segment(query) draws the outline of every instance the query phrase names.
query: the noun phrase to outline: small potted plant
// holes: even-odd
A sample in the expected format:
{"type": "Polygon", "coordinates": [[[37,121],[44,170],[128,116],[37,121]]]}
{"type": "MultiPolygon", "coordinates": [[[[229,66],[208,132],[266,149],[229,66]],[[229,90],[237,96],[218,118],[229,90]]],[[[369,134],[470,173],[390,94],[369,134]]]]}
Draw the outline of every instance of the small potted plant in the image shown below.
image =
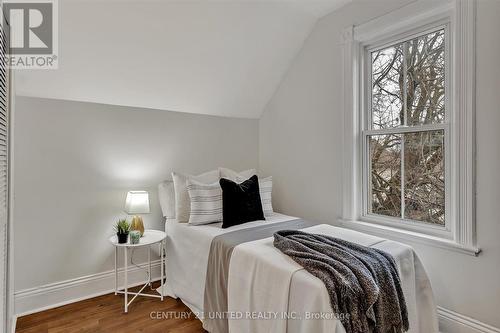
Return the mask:
{"type": "Polygon", "coordinates": [[[127,243],[128,235],[129,235],[130,225],[127,221],[126,219],[121,219],[115,224],[114,229],[115,229],[119,245],[120,244],[127,243]]]}

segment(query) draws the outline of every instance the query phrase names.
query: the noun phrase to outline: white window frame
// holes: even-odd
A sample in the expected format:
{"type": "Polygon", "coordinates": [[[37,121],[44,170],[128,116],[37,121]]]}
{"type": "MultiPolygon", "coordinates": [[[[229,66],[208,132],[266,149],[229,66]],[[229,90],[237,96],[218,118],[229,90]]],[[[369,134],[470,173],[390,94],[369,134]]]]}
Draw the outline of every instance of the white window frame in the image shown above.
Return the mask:
{"type": "MultiPolygon", "coordinates": [[[[455,0],[446,2],[415,2],[361,25],[349,27],[344,30],[342,37],[344,53],[344,106],[343,207],[341,224],[350,228],[386,236],[392,236],[403,240],[414,241],[446,248],[473,255],[479,254],[480,250],[476,244],[475,227],[475,29],[475,0],[455,0]],[[445,124],[424,125],[422,129],[442,129],[445,133],[445,183],[446,191],[445,226],[431,225],[403,219],[387,217],[369,213],[368,201],[369,189],[369,169],[367,137],[374,132],[369,129],[367,111],[369,97],[366,83],[372,81],[368,74],[371,70],[369,56],[371,50],[403,41],[440,28],[445,28],[445,124]]],[[[415,132],[415,128],[398,128],[398,132],[415,132]]]]}

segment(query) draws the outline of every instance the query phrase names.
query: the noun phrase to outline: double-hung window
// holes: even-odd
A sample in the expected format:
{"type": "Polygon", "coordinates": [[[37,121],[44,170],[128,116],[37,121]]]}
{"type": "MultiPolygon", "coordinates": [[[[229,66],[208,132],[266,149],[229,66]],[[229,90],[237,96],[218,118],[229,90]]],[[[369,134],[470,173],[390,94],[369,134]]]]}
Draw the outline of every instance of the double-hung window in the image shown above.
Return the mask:
{"type": "Polygon", "coordinates": [[[474,179],[474,72],[474,34],[475,0],[462,1],[456,0],[448,2],[415,2],[362,25],[346,28],[343,34],[344,60],[344,159],[342,224],[355,229],[417,241],[457,250],[464,253],[477,254],[479,250],[475,242],[474,179]]]}
{"type": "Polygon", "coordinates": [[[363,142],[364,180],[364,215],[385,218],[389,221],[409,223],[425,223],[438,227],[446,227],[447,215],[448,172],[447,145],[449,134],[447,112],[449,108],[446,70],[449,63],[449,55],[447,51],[448,30],[446,26],[441,26],[386,45],[379,45],[365,49],[366,71],[364,85],[367,98],[363,108],[364,116],[363,142]]]}

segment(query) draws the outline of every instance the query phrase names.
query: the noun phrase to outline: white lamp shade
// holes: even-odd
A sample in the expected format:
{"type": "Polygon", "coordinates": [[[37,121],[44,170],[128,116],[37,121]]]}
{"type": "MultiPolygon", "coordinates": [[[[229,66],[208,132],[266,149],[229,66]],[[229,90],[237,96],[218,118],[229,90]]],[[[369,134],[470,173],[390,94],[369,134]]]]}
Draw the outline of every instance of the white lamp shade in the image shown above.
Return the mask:
{"type": "Polygon", "coordinates": [[[146,191],[129,191],[127,194],[125,206],[125,212],[128,214],[143,214],[150,213],[149,197],[149,193],[146,191]]]}

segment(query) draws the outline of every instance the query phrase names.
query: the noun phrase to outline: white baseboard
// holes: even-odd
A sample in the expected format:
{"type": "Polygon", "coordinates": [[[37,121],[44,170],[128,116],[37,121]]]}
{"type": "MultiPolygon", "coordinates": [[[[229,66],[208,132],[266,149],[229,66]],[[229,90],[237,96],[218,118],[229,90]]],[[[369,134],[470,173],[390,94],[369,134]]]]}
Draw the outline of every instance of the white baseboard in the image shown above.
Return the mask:
{"type": "MultiPolygon", "coordinates": [[[[114,270],[108,271],[77,278],[53,283],[38,287],[18,291],[14,293],[14,301],[15,305],[14,310],[17,317],[49,309],[90,298],[106,294],[114,291],[114,270]]],[[[144,270],[131,265],[128,270],[128,281],[129,286],[146,282],[146,274],[144,270]]],[[[160,259],[152,261],[152,281],[159,280],[160,276],[160,259]]],[[[119,288],[123,288],[123,269],[119,268],[119,288]]],[[[147,266],[147,263],[142,263],[141,266],[147,266]]]]}
{"type": "Polygon", "coordinates": [[[481,322],[477,320],[455,312],[438,306],[438,312],[440,332],[443,333],[500,333],[500,329],[481,322]]]}
{"type": "Polygon", "coordinates": [[[9,331],[12,333],[15,333],[16,329],[17,317],[17,315],[13,315],[11,319],[11,323],[9,327],[9,331]]]}

